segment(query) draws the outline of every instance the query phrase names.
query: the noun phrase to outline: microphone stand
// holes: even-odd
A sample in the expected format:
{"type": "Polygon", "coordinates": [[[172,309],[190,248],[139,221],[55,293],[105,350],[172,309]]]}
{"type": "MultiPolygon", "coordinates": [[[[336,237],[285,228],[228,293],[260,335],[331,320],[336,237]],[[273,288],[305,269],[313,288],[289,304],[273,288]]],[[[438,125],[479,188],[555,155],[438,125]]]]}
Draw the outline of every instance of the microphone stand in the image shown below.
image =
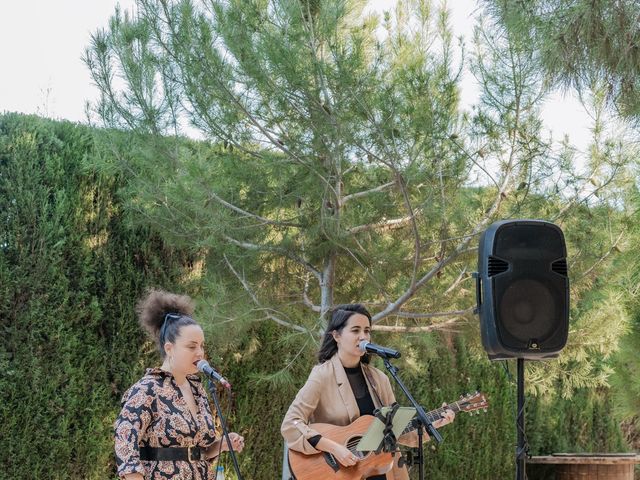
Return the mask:
{"type": "MultiPolygon", "coordinates": [[[[224,439],[225,439],[229,448],[229,453],[232,459],[234,467],[238,480],[244,480],[241,474],[236,455],[229,437],[229,434],[225,419],[222,413],[213,380],[207,375],[209,392],[213,400],[221,427],[222,427],[224,439]]],[[[220,448],[219,456],[222,453],[220,448]]]]}
{"type": "Polygon", "coordinates": [[[394,366],[390,363],[389,358],[385,356],[381,356],[385,366],[410,402],[412,406],[416,409],[417,417],[414,421],[414,425],[417,427],[419,443],[418,448],[417,462],[419,467],[419,479],[424,480],[424,453],[422,441],[422,429],[425,428],[429,434],[439,443],[442,442],[442,438],[438,431],[429,420],[423,408],[417,402],[397,374],[398,368],[394,366]]]}

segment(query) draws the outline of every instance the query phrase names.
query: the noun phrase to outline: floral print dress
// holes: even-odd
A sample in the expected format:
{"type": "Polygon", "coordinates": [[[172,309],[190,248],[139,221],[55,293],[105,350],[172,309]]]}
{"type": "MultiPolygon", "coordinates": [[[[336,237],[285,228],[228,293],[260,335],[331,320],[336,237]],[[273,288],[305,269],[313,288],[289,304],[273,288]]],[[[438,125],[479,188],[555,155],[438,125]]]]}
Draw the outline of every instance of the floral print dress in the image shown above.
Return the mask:
{"type": "Polygon", "coordinates": [[[146,375],[125,392],[122,399],[123,407],[115,423],[115,448],[118,474],[122,479],[126,474],[141,473],[145,480],[214,480],[215,472],[207,460],[193,461],[150,461],[140,460],[139,447],[182,447],[197,446],[203,448],[209,448],[215,440],[215,425],[204,387],[198,375],[187,375],[198,410],[197,414],[194,418],[172,374],[158,368],[146,370],[146,375]]]}

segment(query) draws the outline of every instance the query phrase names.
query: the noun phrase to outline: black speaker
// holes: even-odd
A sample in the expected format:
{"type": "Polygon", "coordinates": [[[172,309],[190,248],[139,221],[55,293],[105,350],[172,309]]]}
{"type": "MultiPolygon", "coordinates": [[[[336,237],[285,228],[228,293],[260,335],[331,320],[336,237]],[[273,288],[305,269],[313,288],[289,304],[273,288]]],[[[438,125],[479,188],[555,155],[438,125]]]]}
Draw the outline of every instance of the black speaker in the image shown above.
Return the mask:
{"type": "Polygon", "coordinates": [[[478,254],[477,299],[482,343],[491,360],[519,358],[534,360],[556,357],[566,344],[569,324],[569,284],[564,235],[559,227],[547,221],[519,219],[499,221],[493,224],[483,233],[480,239],[478,254]]]}

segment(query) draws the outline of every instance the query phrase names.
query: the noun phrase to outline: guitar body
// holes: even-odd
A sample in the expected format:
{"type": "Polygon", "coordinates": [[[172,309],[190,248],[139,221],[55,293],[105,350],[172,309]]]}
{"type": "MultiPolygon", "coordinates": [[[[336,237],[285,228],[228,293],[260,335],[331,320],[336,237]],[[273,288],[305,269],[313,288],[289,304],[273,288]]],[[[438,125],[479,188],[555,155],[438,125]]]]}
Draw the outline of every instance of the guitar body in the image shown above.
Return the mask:
{"type": "Polygon", "coordinates": [[[321,435],[345,446],[360,458],[355,466],[344,467],[331,455],[325,452],[310,455],[306,455],[289,449],[289,461],[290,469],[296,480],[360,480],[371,476],[384,474],[393,468],[393,457],[391,453],[358,452],[354,449],[360,439],[368,429],[376,417],[365,415],[360,417],[349,425],[343,427],[327,424],[311,424],[310,427],[319,432],[321,435]]]}
{"type": "MultiPolygon", "coordinates": [[[[345,446],[360,459],[355,465],[350,467],[344,467],[330,454],[323,452],[311,455],[306,455],[289,449],[289,463],[290,469],[296,480],[361,480],[371,476],[386,474],[393,467],[393,453],[358,452],[356,446],[371,424],[376,418],[370,415],[364,415],[349,425],[343,427],[327,424],[316,423],[309,426],[325,437],[345,446]]],[[[465,396],[461,396],[459,400],[425,414],[428,421],[432,423],[442,418],[447,410],[469,413],[488,409],[488,403],[483,393],[478,392],[465,396]]],[[[407,433],[415,429],[411,423],[401,434],[407,433]]]]}

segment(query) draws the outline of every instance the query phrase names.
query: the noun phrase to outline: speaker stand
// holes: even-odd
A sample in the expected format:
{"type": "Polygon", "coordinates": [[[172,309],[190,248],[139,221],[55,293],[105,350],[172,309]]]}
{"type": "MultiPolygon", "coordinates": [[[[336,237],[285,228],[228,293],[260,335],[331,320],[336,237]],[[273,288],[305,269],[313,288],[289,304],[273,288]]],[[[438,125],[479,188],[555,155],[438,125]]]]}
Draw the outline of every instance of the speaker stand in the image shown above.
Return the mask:
{"type": "Polygon", "coordinates": [[[517,437],[516,460],[516,480],[526,480],[526,460],[528,449],[525,434],[525,398],[524,393],[525,375],[524,364],[525,360],[522,358],[517,358],[517,415],[516,419],[517,437]]]}

